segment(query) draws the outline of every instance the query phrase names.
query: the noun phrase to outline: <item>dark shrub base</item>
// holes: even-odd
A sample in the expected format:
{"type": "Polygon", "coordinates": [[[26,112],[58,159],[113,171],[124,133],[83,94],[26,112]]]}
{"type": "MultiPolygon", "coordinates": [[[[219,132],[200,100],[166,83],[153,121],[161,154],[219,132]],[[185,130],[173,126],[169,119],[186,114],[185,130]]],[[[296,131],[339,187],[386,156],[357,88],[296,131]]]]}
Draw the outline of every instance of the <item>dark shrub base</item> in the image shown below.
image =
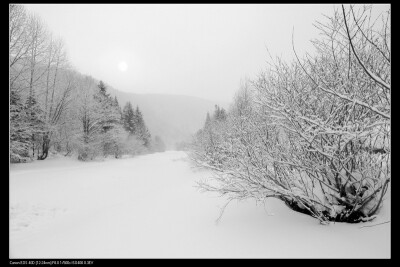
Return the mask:
{"type": "MultiPolygon", "coordinates": [[[[339,222],[354,223],[358,223],[362,221],[366,217],[363,213],[359,211],[355,211],[351,212],[351,207],[347,207],[349,208],[342,209],[344,210],[336,216],[334,217],[329,214],[329,212],[325,211],[319,212],[320,215],[327,221],[339,222]]],[[[299,207],[298,202],[291,199],[287,199],[283,197],[279,198],[291,209],[298,212],[317,218],[316,214],[318,214],[318,212],[316,212],[314,207],[310,206],[303,208],[299,207]]]]}

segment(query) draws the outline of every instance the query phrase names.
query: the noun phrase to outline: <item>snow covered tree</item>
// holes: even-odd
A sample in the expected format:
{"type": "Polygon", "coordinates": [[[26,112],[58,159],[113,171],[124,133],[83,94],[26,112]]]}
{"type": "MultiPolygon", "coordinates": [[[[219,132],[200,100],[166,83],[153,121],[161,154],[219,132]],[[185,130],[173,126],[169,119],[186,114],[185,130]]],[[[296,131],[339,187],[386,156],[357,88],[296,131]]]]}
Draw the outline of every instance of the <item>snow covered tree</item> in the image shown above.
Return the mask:
{"type": "Polygon", "coordinates": [[[100,92],[103,96],[108,97],[109,97],[109,94],[107,92],[107,88],[103,81],[100,81],[98,85],[98,87],[100,90],[100,92]]]}
{"type": "Polygon", "coordinates": [[[21,91],[26,85],[21,81],[24,75],[28,69],[29,64],[27,59],[29,50],[31,45],[29,38],[28,27],[27,28],[28,20],[28,15],[25,8],[21,5],[11,4],[9,6],[9,79],[10,89],[21,91]]]}
{"type": "Polygon", "coordinates": [[[107,88],[101,80],[98,85],[98,91],[94,95],[94,99],[98,102],[99,108],[99,112],[101,116],[101,119],[100,123],[102,128],[101,135],[102,140],[103,154],[106,155],[112,154],[116,155],[117,150],[118,152],[117,143],[118,134],[114,131],[116,127],[120,127],[120,108],[115,104],[114,100],[107,92],[107,88]]]}
{"type": "Polygon", "coordinates": [[[142,151],[143,142],[149,147],[150,141],[150,135],[144,123],[141,113],[136,114],[133,110],[130,119],[130,129],[126,129],[136,138],[128,138],[124,129],[129,128],[124,120],[121,108],[116,98],[109,95],[106,84],[102,81],[96,82],[94,78],[84,76],[73,70],[69,64],[62,40],[54,38],[39,17],[28,13],[22,5],[10,4],[9,9],[9,53],[10,115],[10,161],[15,162],[22,162],[35,157],[40,160],[46,159],[51,149],[58,153],[64,151],[66,156],[77,150],[79,159],[84,160],[92,159],[98,155],[119,157],[124,151],[123,146],[130,142],[137,151],[142,151]]]}
{"type": "Polygon", "coordinates": [[[65,84],[59,84],[60,70],[66,66],[66,59],[61,40],[54,40],[48,32],[44,24],[38,16],[29,14],[26,12],[24,7],[19,5],[10,5],[10,92],[15,91],[24,99],[29,110],[27,119],[33,119],[29,123],[32,125],[32,129],[40,128],[40,133],[36,132],[33,136],[34,148],[33,152],[37,153],[37,159],[44,159],[47,157],[53,135],[60,123],[60,118],[64,115],[62,114],[69,102],[68,98],[70,89],[68,84],[64,87],[65,84]],[[40,125],[36,125],[39,121],[33,115],[40,111],[40,125]]]}
{"type": "Polygon", "coordinates": [[[30,129],[29,130],[31,135],[32,157],[35,157],[35,152],[39,157],[41,140],[43,137],[45,125],[43,114],[43,111],[37,101],[33,90],[31,92],[26,101],[25,106],[25,110],[26,118],[29,124],[30,129]]]}
{"type": "Polygon", "coordinates": [[[80,83],[82,93],[79,98],[81,102],[79,108],[78,117],[82,125],[82,135],[80,139],[80,145],[79,159],[84,160],[92,159],[99,155],[107,156],[108,155],[113,155],[118,158],[121,154],[121,140],[123,133],[123,129],[120,120],[121,116],[119,110],[121,109],[116,104],[113,98],[109,96],[106,90],[106,86],[101,82],[96,85],[94,79],[87,77],[80,83]]]}
{"type": "Polygon", "coordinates": [[[209,112],[207,112],[205,123],[203,128],[208,128],[211,124],[211,118],[209,112]]]}
{"type": "Polygon", "coordinates": [[[200,159],[213,165],[221,167],[224,163],[227,158],[228,154],[223,147],[224,141],[228,132],[228,127],[227,114],[225,110],[217,105],[215,105],[215,109],[214,113],[211,118],[208,112],[207,114],[203,129],[199,130],[196,134],[194,140],[193,146],[195,151],[198,150],[194,158],[200,159]]]}
{"type": "MultiPolygon", "coordinates": [[[[43,111],[37,98],[39,81],[44,72],[39,66],[45,58],[44,51],[47,39],[47,33],[45,27],[38,17],[28,14],[23,6],[19,5],[10,5],[9,10],[9,56],[10,78],[10,112],[12,113],[10,125],[14,126],[18,125],[25,126],[16,130],[21,134],[15,135],[14,128],[10,128],[10,134],[12,138],[10,145],[12,145],[16,142],[26,145],[26,139],[21,137],[28,133],[31,137],[30,143],[33,158],[38,147],[38,143],[43,133],[44,124],[43,111]],[[19,104],[25,102],[23,109],[19,104]],[[14,140],[19,137],[23,139],[19,140],[14,140]],[[25,134],[21,133],[24,128],[25,134]],[[18,116],[16,112],[22,113],[18,116]],[[24,127],[29,124],[29,127],[24,127]]],[[[15,151],[13,147],[11,150],[15,151]]]]}
{"type": "Polygon", "coordinates": [[[215,105],[215,109],[214,114],[213,116],[214,120],[219,121],[225,121],[227,116],[226,113],[226,111],[222,108],[221,108],[217,105],[215,105]]]}
{"type": "Polygon", "coordinates": [[[122,120],[124,129],[132,135],[134,135],[136,130],[135,114],[131,103],[129,102],[127,102],[124,107],[122,113],[122,120]]]}
{"type": "Polygon", "coordinates": [[[120,106],[116,96],[114,98],[114,102],[113,104],[118,111],[118,114],[119,112],[121,123],[122,121],[122,111],[121,106],[120,106]]]}
{"type": "Polygon", "coordinates": [[[54,137],[60,134],[61,128],[63,123],[66,123],[66,118],[65,114],[70,105],[73,100],[73,92],[76,87],[75,80],[74,82],[75,75],[70,70],[62,39],[54,40],[51,36],[50,38],[46,52],[47,56],[47,59],[45,67],[47,71],[45,76],[43,79],[43,85],[40,89],[42,96],[42,104],[45,115],[46,129],[42,143],[42,154],[37,158],[43,160],[47,158],[51,146],[53,142],[54,137]]]}
{"type": "Polygon", "coordinates": [[[85,161],[94,158],[100,154],[102,150],[102,143],[101,134],[103,130],[103,125],[102,108],[99,102],[95,99],[95,94],[98,94],[98,89],[93,79],[89,77],[84,77],[79,84],[80,94],[78,98],[79,100],[79,108],[77,113],[77,117],[81,124],[81,131],[79,132],[78,139],[79,146],[78,151],[78,159],[85,161]]]}
{"type": "Polygon", "coordinates": [[[138,106],[134,111],[131,103],[127,102],[124,107],[122,113],[122,120],[124,129],[132,136],[135,136],[135,146],[137,146],[137,141],[141,142],[146,148],[150,148],[151,142],[151,136],[148,129],[145,124],[142,114],[138,106]]]}
{"type": "Polygon", "coordinates": [[[10,93],[10,157],[10,162],[15,163],[28,161],[30,159],[29,154],[29,150],[31,138],[31,134],[30,127],[25,110],[24,105],[19,94],[16,90],[11,90],[10,93]]]}
{"type": "Polygon", "coordinates": [[[201,182],[198,186],[207,191],[213,191],[228,195],[228,200],[252,198],[262,201],[269,197],[279,198],[291,208],[315,217],[322,223],[329,221],[356,222],[371,220],[379,210],[390,182],[390,27],[388,23],[390,11],[381,15],[382,25],[381,30],[370,23],[368,6],[355,13],[353,5],[346,10],[343,5],[341,10],[336,10],[326,23],[316,23],[323,36],[313,42],[318,54],[300,59],[294,50],[297,60],[289,64],[279,59],[271,62],[270,67],[255,80],[251,82],[250,95],[244,90],[235,102],[228,116],[225,131],[220,131],[219,138],[214,138],[214,147],[220,148],[220,153],[214,155],[228,154],[224,162],[208,160],[205,152],[200,150],[200,164],[214,170],[216,183],[201,182]]]}
{"type": "Polygon", "coordinates": [[[147,127],[143,118],[143,116],[138,106],[137,106],[135,114],[135,124],[136,122],[135,134],[139,139],[143,141],[144,146],[148,148],[150,145],[151,139],[151,135],[147,127]]]}
{"type": "Polygon", "coordinates": [[[46,125],[47,125],[42,144],[42,154],[39,159],[46,159],[53,141],[54,137],[60,133],[62,125],[71,121],[66,116],[66,112],[69,108],[74,98],[74,91],[77,86],[75,80],[74,81],[75,76],[67,71],[58,69],[60,67],[61,63],[57,61],[56,65],[52,71],[54,76],[51,86],[48,82],[46,82],[45,93],[46,91],[44,102],[46,125]]]}
{"type": "Polygon", "coordinates": [[[9,6],[9,79],[10,101],[9,106],[10,112],[9,116],[10,120],[10,162],[26,162],[29,158],[29,147],[31,136],[25,112],[24,103],[21,92],[23,85],[19,79],[25,68],[23,59],[28,52],[29,47],[26,28],[27,16],[25,8],[21,5],[11,4],[9,6]]]}

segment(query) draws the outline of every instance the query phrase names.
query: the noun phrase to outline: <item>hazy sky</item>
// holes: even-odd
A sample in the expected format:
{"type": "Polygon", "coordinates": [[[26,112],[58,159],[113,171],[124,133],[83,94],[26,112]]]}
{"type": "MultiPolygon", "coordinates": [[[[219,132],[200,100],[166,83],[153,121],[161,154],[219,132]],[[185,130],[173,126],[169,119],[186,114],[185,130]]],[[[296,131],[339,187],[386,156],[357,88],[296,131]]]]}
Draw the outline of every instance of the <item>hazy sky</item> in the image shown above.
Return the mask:
{"type": "Polygon", "coordinates": [[[56,4],[27,5],[28,10],[35,12],[44,20],[50,31],[64,40],[71,63],[79,71],[101,80],[119,90],[136,93],[154,93],[191,95],[213,100],[230,102],[241,81],[246,77],[253,77],[263,68],[268,57],[266,46],[273,56],[292,57],[291,37],[293,26],[296,47],[299,52],[312,51],[310,39],[317,37],[318,32],[311,23],[323,19],[323,14],[332,14],[334,5],[303,5],[287,4],[281,5],[263,4],[252,5],[236,4],[231,5],[179,4],[158,5],[130,4],[88,4],[68,5],[56,4]]]}

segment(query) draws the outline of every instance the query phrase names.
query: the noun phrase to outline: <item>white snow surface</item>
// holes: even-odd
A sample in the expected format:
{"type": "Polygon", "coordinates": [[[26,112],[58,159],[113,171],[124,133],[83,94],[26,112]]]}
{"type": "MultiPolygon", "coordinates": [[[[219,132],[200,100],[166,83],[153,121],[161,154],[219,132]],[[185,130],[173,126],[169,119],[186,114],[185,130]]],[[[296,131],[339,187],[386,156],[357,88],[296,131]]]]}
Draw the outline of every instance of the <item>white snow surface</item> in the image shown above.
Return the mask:
{"type": "Polygon", "coordinates": [[[165,152],[121,159],[110,159],[92,162],[81,162],[71,158],[52,158],[31,163],[10,165],[10,203],[9,258],[200,258],[390,258],[390,223],[375,225],[390,220],[390,192],[388,192],[384,206],[377,219],[371,222],[356,224],[339,223],[322,225],[315,218],[290,210],[279,200],[269,199],[264,203],[256,203],[253,199],[230,203],[218,225],[216,220],[226,200],[215,194],[198,192],[195,181],[209,177],[209,172],[192,169],[186,154],[180,151],[165,152]]]}

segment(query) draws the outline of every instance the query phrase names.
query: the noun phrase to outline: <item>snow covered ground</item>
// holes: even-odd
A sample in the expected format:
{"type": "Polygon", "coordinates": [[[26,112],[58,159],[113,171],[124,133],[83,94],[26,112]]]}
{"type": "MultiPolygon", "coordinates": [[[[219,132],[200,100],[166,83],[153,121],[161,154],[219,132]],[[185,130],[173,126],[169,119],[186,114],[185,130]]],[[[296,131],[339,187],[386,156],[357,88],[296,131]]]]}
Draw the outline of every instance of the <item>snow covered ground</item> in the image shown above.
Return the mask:
{"type": "Polygon", "coordinates": [[[231,202],[219,223],[215,224],[225,200],[210,193],[200,193],[195,187],[195,181],[207,177],[207,172],[192,169],[184,152],[170,151],[166,152],[116,160],[108,160],[84,163],[71,158],[57,158],[10,166],[10,258],[287,258],[390,258],[390,223],[360,228],[390,220],[390,193],[385,201],[385,206],[376,221],[360,224],[348,224],[338,223],[325,226],[309,216],[292,211],[278,200],[270,199],[264,205],[253,201],[231,202]]]}

